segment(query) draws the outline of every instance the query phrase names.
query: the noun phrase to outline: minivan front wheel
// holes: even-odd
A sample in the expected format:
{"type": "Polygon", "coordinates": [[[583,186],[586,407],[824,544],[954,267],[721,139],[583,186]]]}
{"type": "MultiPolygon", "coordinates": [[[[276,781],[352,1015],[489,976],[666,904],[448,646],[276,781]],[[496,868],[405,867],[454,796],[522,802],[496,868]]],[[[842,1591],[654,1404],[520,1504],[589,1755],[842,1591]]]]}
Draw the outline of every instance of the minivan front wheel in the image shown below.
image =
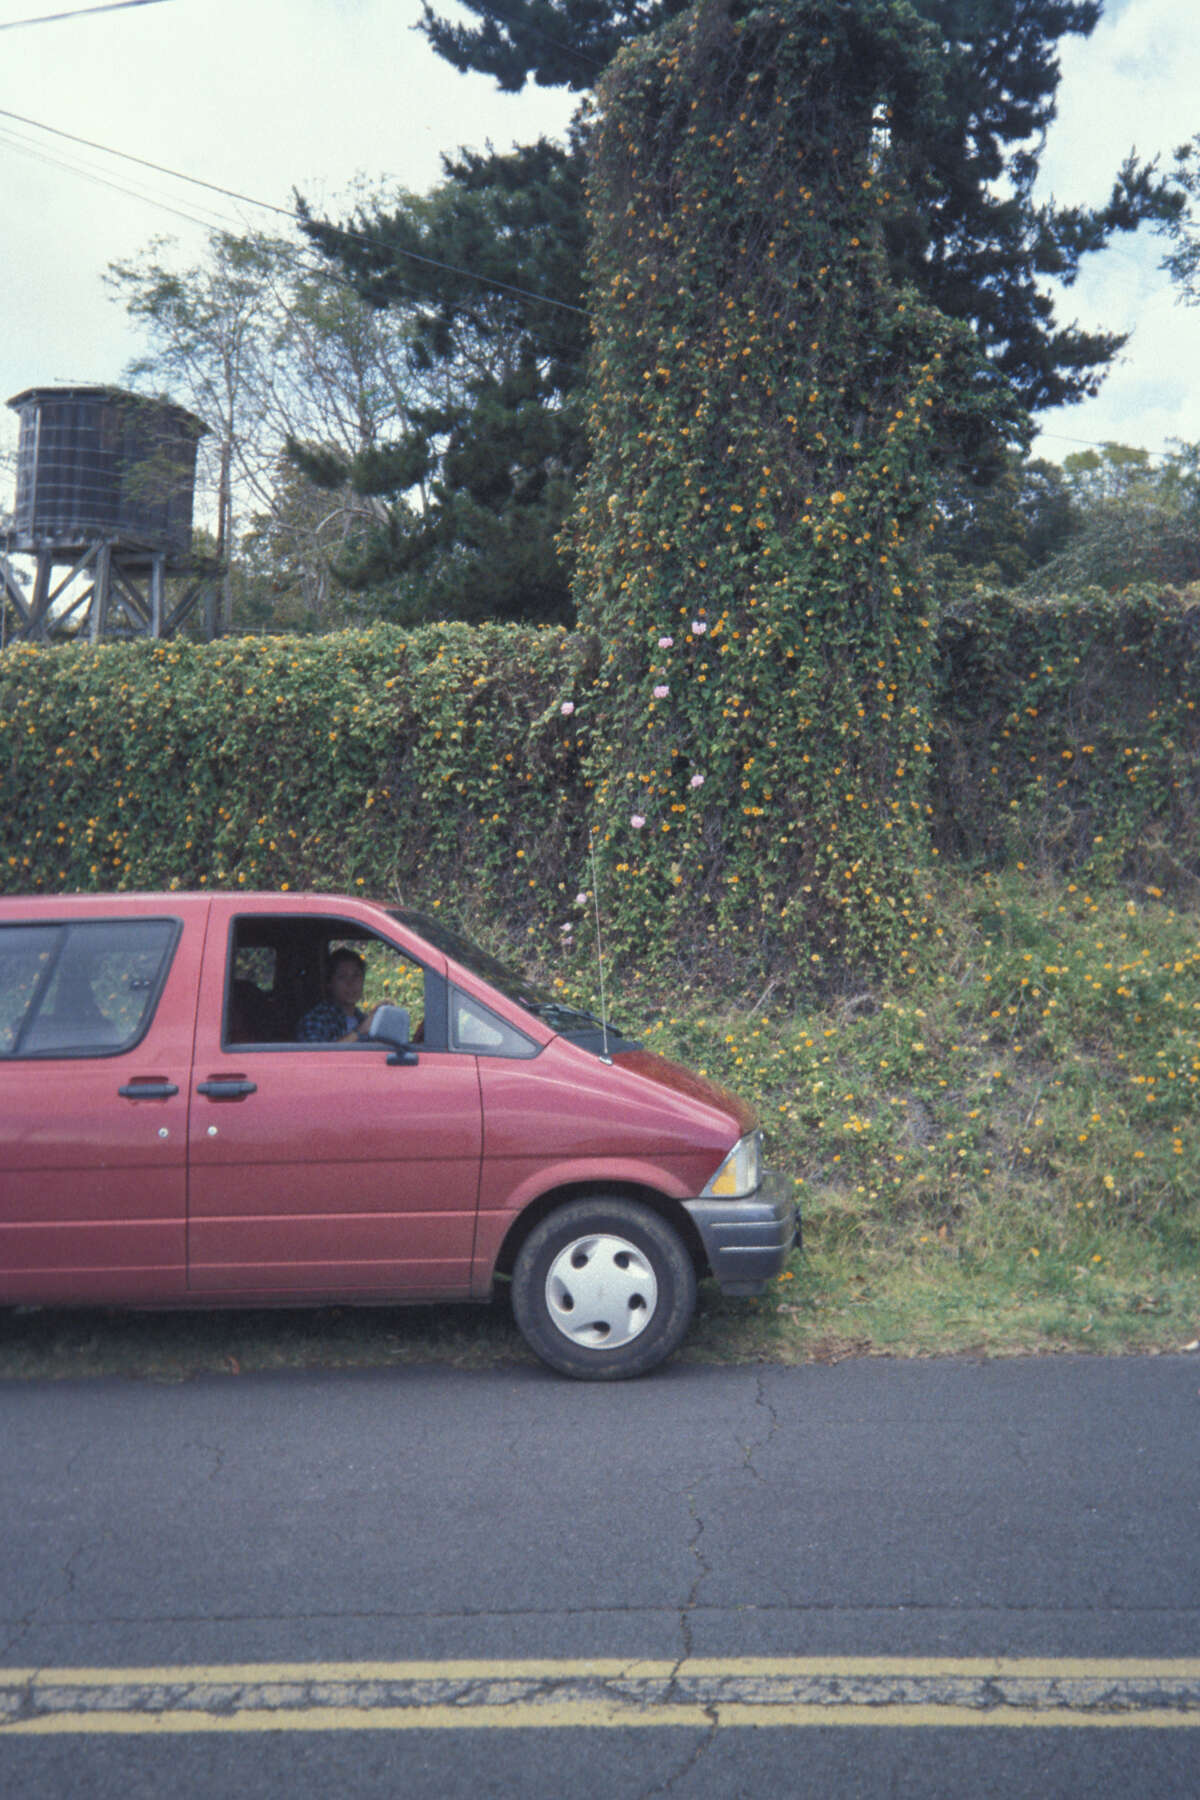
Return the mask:
{"type": "Polygon", "coordinates": [[[519,1328],[536,1355],[559,1372],[583,1379],[616,1379],[645,1373],[669,1356],[685,1336],[696,1302],[696,1280],[691,1258],[677,1231],[650,1208],[633,1201],[599,1196],[568,1203],[542,1220],[520,1248],[513,1271],[512,1304],[519,1328]]]}

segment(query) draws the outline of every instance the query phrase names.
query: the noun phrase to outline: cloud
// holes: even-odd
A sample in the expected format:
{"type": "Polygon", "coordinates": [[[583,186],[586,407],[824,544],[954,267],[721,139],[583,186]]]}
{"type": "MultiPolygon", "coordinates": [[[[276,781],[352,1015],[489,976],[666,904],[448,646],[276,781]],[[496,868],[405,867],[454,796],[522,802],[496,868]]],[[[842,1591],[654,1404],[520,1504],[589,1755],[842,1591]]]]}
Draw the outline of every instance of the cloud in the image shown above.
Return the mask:
{"type": "MultiPolygon", "coordinates": [[[[1143,160],[1159,156],[1168,167],[1175,149],[1200,129],[1200,39],[1193,7],[1178,0],[1111,0],[1091,39],[1067,39],[1062,46],[1058,117],[1047,136],[1038,196],[1063,203],[1103,204],[1124,158],[1134,149],[1143,160]]],[[[1171,439],[1200,442],[1200,309],[1184,306],[1166,274],[1159,268],[1167,243],[1145,228],[1132,237],[1116,237],[1108,250],[1086,260],[1076,284],[1056,295],[1059,319],[1089,328],[1130,334],[1129,343],[1095,399],[1044,415],[1038,452],[1058,461],[1082,442],[1124,441],[1161,453],[1171,439]]]]}
{"type": "Polygon", "coordinates": [[[1063,202],[1097,204],[1106,199],[1118,167],[1132,148],[1144,158],[1170,153],[1200,127],[1195,95],[1200,91],[1200,39],[1194,7],[1185,0],[1127,0],[1119,8],[1110,2],[1091,37],[1063,39],[1060,56],[1062,73],[1056,121],[1047,136],[1039,191],[1063,202]]]}

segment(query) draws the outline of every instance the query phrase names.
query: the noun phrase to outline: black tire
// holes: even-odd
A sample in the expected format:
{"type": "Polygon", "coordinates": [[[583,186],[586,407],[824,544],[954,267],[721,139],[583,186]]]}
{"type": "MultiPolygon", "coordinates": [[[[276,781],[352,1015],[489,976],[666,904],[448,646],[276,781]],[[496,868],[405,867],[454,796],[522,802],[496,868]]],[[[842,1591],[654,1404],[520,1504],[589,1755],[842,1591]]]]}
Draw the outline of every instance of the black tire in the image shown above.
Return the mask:
{"type": "Polygon", "coordinates": [[[629,1200],[599,1195],[565,1204],[536,1225],[517,1254],[512,1281],[512,1305],[519,1328],[534,1353],[555,1371],[580,1379],[613,1380],[646,1374],[676,1350],[688,1328],[696,1302],[696,1276],[690,1256],[678,1232],[649,1207],[629,1200]]]}

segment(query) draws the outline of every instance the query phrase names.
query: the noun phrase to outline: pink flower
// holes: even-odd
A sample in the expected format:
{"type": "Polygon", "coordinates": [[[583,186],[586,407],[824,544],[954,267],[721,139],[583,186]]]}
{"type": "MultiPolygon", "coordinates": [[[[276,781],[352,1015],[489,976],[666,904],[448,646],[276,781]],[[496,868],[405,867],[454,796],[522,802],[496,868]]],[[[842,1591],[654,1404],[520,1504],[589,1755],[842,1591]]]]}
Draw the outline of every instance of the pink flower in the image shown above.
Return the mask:
{"type": "Polygon", "coordinates": [[[662,699],[668,696],[670,690],[668,684],[662,684],[654,686],[653,695],[655,699],[662,699]]]}
{"type": "Polygon", "coordinates": [[[642,829],[645,825],[646,821],[644,817],[637,814],[632,814],[630,820],[631,826],[636,830],[642,829]]]}
{"type": "Polygon", "coordinates": [[[587,891],[580,891],[575,898],[575,904],[581,907],[587,905],[590,896],[587,891]]]}
{"type": "Polygon", "coordinates": [[[701,619],[692,621],[691,628],[694,635],[704,635],[707,630],[707,622],[701,619]]]}
{"type": "Polygon", "coordinates": [[[561,704],[560,711],[563,717],[568,717],[573,714],[576,705],[570,701],[566,701],[561,704]]]}
{"type": "Polygon", "coordinates": [[[696,773],[691,776],[689,786],[695,790],[704,785],[705,779],[705,775],[696,773]]]}
{"type": "Polygon", "coordinates": [[[669,636],[661,636],[658,640],[658,647],[661,649],[668,649],[673,647],[674,641],[673,637],[669,636]]]}

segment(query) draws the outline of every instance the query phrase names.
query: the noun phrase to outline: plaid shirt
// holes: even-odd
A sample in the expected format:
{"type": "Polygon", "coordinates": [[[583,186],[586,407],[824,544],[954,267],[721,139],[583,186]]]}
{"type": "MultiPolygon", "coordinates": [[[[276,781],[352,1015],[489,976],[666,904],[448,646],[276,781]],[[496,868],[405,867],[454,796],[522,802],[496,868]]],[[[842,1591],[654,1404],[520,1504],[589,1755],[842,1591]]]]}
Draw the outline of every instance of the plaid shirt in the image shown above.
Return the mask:
{"type": "Polygon", "coordinates": [[[324,1042],[337,1042],[362,1023],[364,1015],[356,1009],[352,1015],[347,1015],[332,1001],[326,1000],[321,1002],[302,1017],[297,1028],[297,1041],[313,1043],[324,1042]]]}

